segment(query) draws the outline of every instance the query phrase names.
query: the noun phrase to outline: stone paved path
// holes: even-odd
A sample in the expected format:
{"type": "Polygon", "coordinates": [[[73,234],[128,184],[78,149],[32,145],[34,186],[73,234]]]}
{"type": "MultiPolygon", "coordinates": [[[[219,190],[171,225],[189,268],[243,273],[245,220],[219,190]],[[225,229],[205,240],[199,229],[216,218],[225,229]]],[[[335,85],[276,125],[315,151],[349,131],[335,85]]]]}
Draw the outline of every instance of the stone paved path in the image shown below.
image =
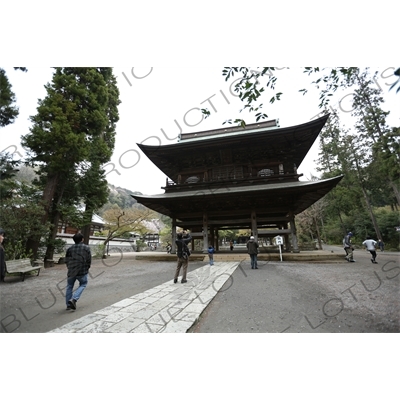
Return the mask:
{"type": "Polygon", "coordinates": [[[52,333],[185,333],[190,329],[210,302],[236,269],[240,262],[217,262],[212,266],[206,265],[187,274],[188,283],[182,284],[178,281],[175,285],[172,280],[141,293],[125,299],[105,308],[80,318],[49,332],[52,333]]]}

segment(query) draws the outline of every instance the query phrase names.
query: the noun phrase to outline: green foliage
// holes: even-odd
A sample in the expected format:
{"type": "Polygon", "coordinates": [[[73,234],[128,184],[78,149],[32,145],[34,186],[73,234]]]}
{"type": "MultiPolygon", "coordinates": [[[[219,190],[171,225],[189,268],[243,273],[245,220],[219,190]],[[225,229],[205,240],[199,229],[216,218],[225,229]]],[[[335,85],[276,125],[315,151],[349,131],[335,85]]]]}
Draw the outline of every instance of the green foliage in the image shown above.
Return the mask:
{"type": "Polygon", "coordinates": [[[54,253],[59,254],[65,254],[65,247],[67,243],[65,240],[58,238],[53,239],[53,238],[45,236],[43,236],[41,242],[40,240],[40,245],[37,257],[42,259],[46,257],[45,256],[47,252],[47,249],[50,245],[53,250],[54,253]]]}
{"type": "MultiPolygon", "coordinates": [[[[262,99],[262,94],[268,90],[273,93],[269,101],[271,104],[281,99],[283,93],[279,92],[274,92],[278,80],[275,74],[277,67],[223,67],[222,74],[226,80],[235,79],[234,90],[244,104],[243,110],[247,110],[256,115],[256,121],[268,118],[268,115],[262,112],[263,104],[257,103],[262,99]]],[[[320,102],[319,107],[323,108],[327,106],[331,98],[338,88],[342,86],[359,72],[357,67],[337,67],[331,68],[309,67],[304,67],[302,71],[308,75],[316,76],[316,80],[312,82],[316,87],[320,89],[320,102]]],[[[236,119],[234,122],[242,126],[247,125],[243,119],[236,119]]],[[[308,90],[304,88],[298,91],[306,94],[308,90]]],[[[206,109],[201,111],[208,116],[210,113],[206,109]]],[[[225,122],[232,123],[232,119],[225,122]]]]}
{"type": "MultiPolygon", "coordinates": [[[[52,83],[46,85],[47,96],[43,100],[39,100],[38,113],[30,119],[33,124],[30,133],[22,137],[22,145],[28,149],[31,163],[42,163],[40,172],[51,174],[58,173],[68,173],[85,160],[94,152],[93,147],[94,143],[108,154],[102,155],[95,154],[101,161],[106,162],[112,154],[108,144],[113,144],[113,138],[109,134],[110,126],[107,113],[109,106],[109,101],[106,82],[102,73],[96,68],[56,68],[52,83]]],[[[113,120],[111,126],[116,125],[113,120]]]]}
{"type": "Polygon", "coordinates": [[[171,243],[172,237],[172,224],[170,220],[169,224],[168,222],[161,231],[160,234],[160,241],[166,245],[168,242],[171,243]]]}
{"type": "MultiPolygon", "coordinates": [[[[28,150],[28,163],[38,167],[37,172],[39,177],[37,181],[38,186],[43,192],[43,204],[45,212],[43,223],[50,219],[55,226],[60,216],[65,218],[65,210],[84,202],[85,210],[82,221],[89,223],[94,212],[107,201],[107,185],[103,165],[110,160],[115,145],[115,128],[119,117],[118,112],[119,94],[112,68],[94,67],[87,68],[69,67],[60,67],[56,69],[51,82],[45,86],[47,93],[46,97],[38,102],[37,114],[31,117],[32,126],[29,134],[22,136],[22,145],[28,150]]],[[[55,238],[55,229],[50,232],[49,242],[55,238]]],[[[32,242],[37,252],[37,240],[32,242]]]]}
{"type": "Polygon", "coordinates": [[[13,123],[17,117],[19,113],[19,109],[15,104],[16,98],[11,85],[4,70],[0,68],[0,127],[4,127],[8,125],[13,123]]]}
{"type": "Polygon", "coordinates": [[[39,241],[48,232],[49,224],[40,224],[44,211],[37,193],[34,188],[24,184],[19,183],[15,181],[8,182],[9,187],[13,187],[13,197],[3,197],[0,206],[0,225],[6,232],[6,236],[5,251],[9,259],[22,258],[27,255],[32,255],[27,246],[28,238],[33,237],[39,241]]]}
{"type": "Polygon", "coordinates": [[[97,258],[102,258],[105,254],[106,250],[106,246],[103,244],[97,244],[94,249],[93,254],[94,257],[97,258]]]}
{"type": "Polygon", "coordinates": [[[147,248],[147,244],[141,239],[138,239],[136,242],[136,251],[138,252],[142,251],[146,246],[147,248]]]}
{"type": "Polygon", "coordinates": [[[25,243],[21,241],[17,241],[13,240],[9,241],[7,239],[7,244],[5,245],[6,249],[5,248],[6,258],[7,260],[11,260],[24,259],[28,258],[33,259],[33,255],[32,251],[26,251],[25,243]]]}
{"type": "Polygon", "coordinates": [[[13,192],[18,188],[14,180],[15,175],[18,173],[19,161],[13,160],[13,158],[10,154],[6,153],[1,153],[0,156],[0,199],[5,199],[9,198],[13,196],[13,192]]]}
{"type": "MultiPolygon", "coordinates": [[[[357,120],[352,129],[346,129],[340,125],[337,112],[330,106],[331,116],[321,133],[320,150],[317,170],[322,173],[322,178],[329,178],[343,174],[341,182],[325,197],[326,203],[321,223],[322,235],[330,243],[340,244],[345,231],[351,230],[356,234],[355,241],[362,242],[368,234],[377,238],[382,236],[385,240],[398,245],[398,234],[393,239],[395,220],[399,216],[397,211],[400,206],[399,184],[400,170],[400,131],[398,127],[389,128],[386,123],[387,112],[382,109],[383,99],[380,92],[374,83],[375,76],[370,74],[369,70],[361,71],[357,68],[339,68],[329,69],[328,73],[315,67],[306,67],[305,72],[313,75],[322,74],[314,83],[321,88],[320,106],[326,107],[330,96],[340,87],[351,88],[353,92],[352,116],[357,120]],[[378,214],[380,207],[389,205],[397,212],[389,217],[383,217],[378,214]]],[[[298,216],[300,236],[315,235],[315,231],[304,216],[298,216]]]]}
{"type": "MultiPolygon", "coordinates": [[[[273,71],[275,71],[275,67],[264,67],[260,70],[256,68],[252,69],[249,67],[224,67],[222,74],[225,78],[226,81],[239,75],[234,91],[238,94],[239,98],[244,102],[244,106],[241,111],[246,110],[255,114],[257,122],[268,118],[268,115],[262,112],[263,104],[257,104],[258,101],[267,88],[274,90],[277,78],[273,75],[273,71]],[[264,82],[265,88],[263,85],[264,82]]],[[[272,96],[270,103],[280,99],[282,93],[277,93],[272,96]]],[[[234,122],[243,127],[246,125],[244,119],[235,119],[234,122]]],[[[227,123],[232,123],[232,120],[228,120],[227,123]]]]}
{"type": "MultiPolygon", "coordinates": [[[[400,236],[395,227],[400,225],[400,215],[398,211],[392,210],[386,206],[387,207],[376,208],[374,210],[382,237],[388,248],[392,248],[400,250],[400,236]]],[[[352,231],[355,235],[352,242],[360,246],[367,236],[370,236],[377,239],[373,225],[367,212],[361,210],[342,216],[342,221],[347,231],[352,231]]],[[[329,244],[341,244],[344,234],[339,219],[333,216],[324,221],[324,236],[329,244]]]]}
{"type": "MultiPolygon", "coordinates": [[[[323,108],[327,106],[330,100],[330,99],[339,87],[343,86],[344,82],[348,81],[358,73],[358,67],[339,67],[329,68],[309,67],[305,67],[303,72],[309,75],[318,75],[317,79],[313,82],[320,90],[320,102],[319,107],[323,108]]],[[[307,92],[306,88],[299,91],[305,93],[307,92]]]]}
{"type": "MultiPolygon", "coordinates": [[[[380,90],[373,84],[376,77],[367,70],[361,71],[356,67],[336,67],[330,68],[304,67],[304,73],[315,78],[312,83],[320,90],[320,102],[319,107],[328,112],[327,106],[334,93],[340,88],[351,88],[353,92],[353,107],[352,115],[357,121],[351,130],[341,127],[337,112],[330,106],[331,117],[321,133],[321,140],[318,171],[322,173],[322,178],[329,178],[343,174],[341,182],[325,198],[325,206],[322,213],[316,213],[311,209],[296,218],[300,221],[299,232],[302,239],[313,237],[320,228],[323,236],[333,243],[340,243],[346,231],[351,230],[356,234],[355,240],[364,240],[366,235],[381,236],[392,244],[396,242],[398,247],[398,234],[394,232],[394,225],[399,226],[397,210],[400,206],[400,127],[389,128],[386,123],[386,118],[389,113],[382,108],[383,101],[380,90]],[[379,207],[390,205],[397,214],[382,215],[378,213],[379,207]]],[[[234,80],[235,91],[244,104],[243,108],[255,114],[257,118],[266,118],[265,114],[260,113],[262,94],[268,89],[274,92],[277,81],[273,67],[224,67],[222,73],[226,80],[234,80]]],[[[280,99],[282,93],[278,93],[270,99],[270,103],[280,99]]],[[[234,123],[245,126],[245,121],[238,119],[234,123]]],[[[392,87],[399,85],[396,92],[400,91],[400,78],[392,87]]],[[[396,69],[395,75],[400,77],[400,69],[396,69]]],[[[304,95],[308,89],[299,89],[304,95]]]]}
{"type": "Polygon", "coordinates": [[[400,233],[395,228],[400,226],[400,213],[397,211],[391,210],[387,207],[383,207],[378,209],[376,213],[379,226],[382,234],[383,240],[386,244],[388,248],[394,248],[400,251],[400,233]]]}

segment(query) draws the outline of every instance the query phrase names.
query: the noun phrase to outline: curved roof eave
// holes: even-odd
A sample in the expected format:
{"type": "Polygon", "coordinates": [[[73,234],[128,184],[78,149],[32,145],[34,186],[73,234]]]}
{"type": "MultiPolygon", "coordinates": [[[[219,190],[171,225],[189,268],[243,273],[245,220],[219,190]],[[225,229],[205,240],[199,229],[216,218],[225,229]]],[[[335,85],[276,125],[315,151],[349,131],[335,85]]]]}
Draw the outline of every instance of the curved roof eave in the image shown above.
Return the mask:
{"type": "Polygon", "coordinates": [[[242,200],[249,199],[265,195],[269,198],[277,198],[280,196],[285,196],[289,198],[291,203],[296,204],[292,211],[298,213],[304,210],[324,196],[336,186],[344,176],[342,175],[336,177],[317,181],[303,181],[293,182],[285,184],[268,184],[238,187],[234,186],[207,190],[196,190],[181,192],[172,192],[150,196],[138,195],[131,195],[140,203],[147,207],[163,214],[171,216],[175,212],[179,211],[183,204],[189,204],[194,200],[203,204],[208,204],[217,200],[237,198],[242,200]],[[301,195],[302,200],[296,200],[297,195],[301,195]]]}
{"type": "Polygon", "coordinates": [[[298,168],[330,116],[327,114],[320,118],[303,124],[289,127],[272,129],[270,128],[249,129],[236,132],[190,139],[185,140],[177,143],[158,146],[140,144],[136,144],[140,149],[169,179],[176,181],[179,168],[176,161],[181,157],[189,154],[198,155],[199,152],[210,151],[216,151],[236,144],[240,149],[244,148],[242,143],[244,139],[247,148],[259,148],[262,139],[267,149],[271,144],[277,148],[288,148],[291,152],[291,157],[298,168]],[[296,152],[294,149],[294,144],[296,145],[296,152]]]}
{"type": "MultiPolygon", "coordinates": [[[[319,118],[302,124],[287,127],[265,128],[244,129],[240,131],[228,133],[223,133],[221,128],[221,135],[208,136],[204,136],[197,138],[188,139],[175,143],[160,146],[148,145],[137,143],[137,146],[142,150],[157,150],[162,149],[169,151],[176,149],[182,150],[184,148],[192,147],[193,143],[207,142],[207,144],[213,144],[217,142],[221,142],[223,143],[228,139],[233,139],[244,135],[249,138],[253,138],[265,133],[269,136],[272,136],[277,134],[281,135],[286,133],[290,133],[294,131],[302,131],[313,128],[318,128],[322,129],[331,114],[327,114],[319,118]]],[[[249,125],[247,126],[250,127],[255,124],[249,125]]]]}
{"type": "Polygon", "coordinates": [[[214,189],[215,188],[210,189],[208,193],[204,189],[180,192],[179,191],[148,196],[144,195],[130,195],[136,199],[164,199],[185,198],[189,198],[195,195],[214,196],[221,194],[228,194],[230,195],[238,193],[250,192],[269,191],[305,187],[316,187],[335,182],[337,183],[344,177],[341,175],[336,177],[315,181],[304,181],[290,182],[283,185],[282,183],[247,186],[237,186],[222,187],[214,189]]]}

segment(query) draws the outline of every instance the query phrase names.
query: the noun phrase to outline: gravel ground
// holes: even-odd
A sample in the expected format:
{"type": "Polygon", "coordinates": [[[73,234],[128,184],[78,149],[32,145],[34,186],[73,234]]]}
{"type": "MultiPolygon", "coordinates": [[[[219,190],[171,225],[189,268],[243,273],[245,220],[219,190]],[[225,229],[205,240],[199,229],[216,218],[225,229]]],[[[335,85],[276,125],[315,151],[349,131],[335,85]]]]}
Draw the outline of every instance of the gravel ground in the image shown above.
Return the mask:
{"type": "MultiPolygon", "coordinates": [[[[134,261],[135,253],[123,253],[123,257],[115,255],[106,260],[94,260],[90,272],[88,285],[77,305],[77,310],[73,312],[65,310],[66,265],[64,264],[41,270],[39,277],[26,275],[24,283],[20,277],[6,277],[6,282],[0,286],[1,311],[1,332],[14,333],[40,333],[47,332],[74,320],[108,306],[131,296],[145,291],[173,279],[176,264],[172,262],[134,261]]],[[[205,265],[203,262],[190,262],[189,271],[205,265]]]]}
{"type": "MultiPolygon", "coordinates": [[[[244,261],[213,300],[191,331],[200,333],[263,332],[400,332],[400,295],[399,288],[400,270],[399,253],[378,253],[378,264],[372,264],[368,253],[359,249],[355,254],[357,263],[313,264],[303,264],[279,262],[260,263],[258,270],[251,270],[249,261],[244,261]]],[[[92,265],[89,283],[78,304],[76,312],[65,312],[66,265],[58,265],[41,271],[39,277],[33,276],[26,277],[23,283],[19,277],[6,277],[6,283],[0,285],[1,311],[1,332],[15,332],[38,333],[47,332],[83,316],[173,279],[175,262],[134,261],[134,253],[125,253],[122,259],[116,255],[104,261],[96,259],[92,265]]],[[[190,262],[189,271],[204,266],[205,262],[190,262]]]]}
{"type": "Polygon", "coordinates": [[[400,293],[399,288],[400,270],[399,253],[378,253],[377,264],[371,264],[369,253],[363,250],[355,250],[356,263],[320,264],[305,264],[272,262],[260,264],[258,270],[251,270],[249,261],[242,263],[202,315],[199,322],[190,330],[196,333],[242,333],[257,332],[261,333],[296,332],[308,333],[315,332],[345,333],[380,332],[400,332],[400,293]]]}

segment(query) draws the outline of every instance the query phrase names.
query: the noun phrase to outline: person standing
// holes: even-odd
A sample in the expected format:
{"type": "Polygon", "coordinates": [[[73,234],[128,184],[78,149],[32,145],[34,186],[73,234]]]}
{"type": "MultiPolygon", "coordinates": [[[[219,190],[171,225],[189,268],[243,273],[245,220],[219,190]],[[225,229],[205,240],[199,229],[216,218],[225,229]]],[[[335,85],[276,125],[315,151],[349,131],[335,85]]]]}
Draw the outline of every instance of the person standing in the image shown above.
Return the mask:
{"type": "Polygon", "coordinates": [[[370,237],[366,237],[368,238],[362,243],[370,253],[372,256],[371,262],[375,264],[377,264],[376,259],[377,255],[376,252],[376,248],[377,242],[371,238],[370,237]]]}
{"type": "Polygon", "coordinates": [[[183,268],[181,283],[186,283],[187,271],[189,259],[189,255],[185,251],[185,247],[191,242],[192,238],[189,233],[184,233],[187,231],[183,231],[183,233],[179,232],[177,235],[177,240],[175,241],[177,248],[177,257],[178,257],[176,270],[174,278],[174,283],[177,283],[181,268],[183,268]]]}
{"type": "Polygon", "coordinates": [[[249,241],[247,243],[248,254],[250,255],[251,263],[251,268],[254,269],[258,269],[257,264],[257,257],[259,244],[255,240],[254,236],[251,236],[249,241]]]}
{"type": "Polygon", "coordinates": [[[1,228],[0,229],[0,267],[1,271],[0,278],[0,282],[5,282],[6,269],[5,252],[2,244],[4,240],[5,235],[5,231],[1,228]]]}
{"type": "Polygon", "coordinates": [[[378,241],[378,245],[380,249],[381,252],[385,251],[384,250],[384,243],[383,241],[379,239],[378,241]]]}
{"type": "Polygon", "coordinates": [[[84,238],[81,233],[77,233],[73,237],[74,244],[66,251],[66,262],[68,270],[67,278],[66,299],[67,310],[76,310],[76,305],[88,283],[88,273],[91,266],[91,254],[90,247],[83,243],[84,238]],[[75,281],[79,281],[79,287],[73,292],[75,281]]]}
{"type": "Polygon", "coordinates": [[[352,244],[351,241],[352,236],[353,238],[353,234],[352,232],[348,232],[343,241],[344,247],[346,253],[346,257],[345,257],[348,262],[355,262],[354,258],[353,257],[353,253],[354,249],[352,244]]]}
{"type": "Polygon", "coordinates": [[[210,245],[208,249],[208,253],[209,261],[210,266],[214,265],[214,255],[215,251],[212,245],[210,245]]]}

